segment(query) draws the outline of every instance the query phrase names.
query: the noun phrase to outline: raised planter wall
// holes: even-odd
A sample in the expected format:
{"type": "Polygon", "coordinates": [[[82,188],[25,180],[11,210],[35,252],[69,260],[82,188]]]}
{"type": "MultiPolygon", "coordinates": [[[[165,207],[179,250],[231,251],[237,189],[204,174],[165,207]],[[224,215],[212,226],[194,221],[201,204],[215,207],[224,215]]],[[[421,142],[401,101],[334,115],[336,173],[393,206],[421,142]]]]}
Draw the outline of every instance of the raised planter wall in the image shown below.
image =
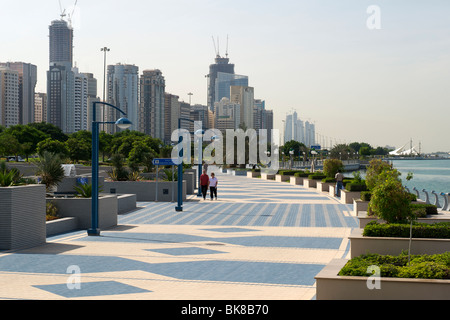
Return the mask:
{"type": "Polygon", "coordinates": [[[354,215],[357,216],[359,215],[359,212],[367,212],[369,203],[369,201],[364,201],[360,199],[354,199],[353,202],[354,211],[354,215]]]}
{"type": "MultiPolygon", "coordinates": [[[[417,222],[422,223],[426,223],[430,224],[442,222],[450,222],[450,214],[439,214],[437,215],[432,215],[425,218],[419,218],[418,217],[417,222]]],[[[369,222],[374,221],[382,222],[384,221],[376,218],[377,217],[367,216],[367,212],[361,211],[360,212],[358,217],[359,223],[359,227],[363,229],[369,222]]]]}
{"type": "Polygon", "coordinates": [[[46,243],[46,207],[45,196],[46,192],[45,185],[24,185],[26,186],[4,187],[0,187],[0,250],[10,250],[26,248],[40,245],[46,243]]]}
{"type": "Polygon", "coordinates": [[[450,296],[450,280],[407,279],[399,278],[380,278],[380,289],[369,289],[367,285],[368,277],[337,276],[339,272],[346,263],[346,259],[334,259],[316,276],[316,299],[319,300],[448,300],[450,296]]]}
{"type": "MultiPolygon", "coordinates": [[[[385,255],[399,255],[405,250],[407,251],[409,247],[409,238],[367,237],[362,236],[363,229],[355,229],[349,237],[351,248],[351,258],[359,256],[363,254],[374,253],[385,255]]],[[[450,250],[450,239],[437,239],[413,238],[411,246],[411,254],[435,254],[444,253],[450,250]]]]}
{"type": "MultiPolygon", "coordinates": [[[[58,215],[62,217],[73,217],[77,218],[77,225],[78,229],[87,229],[91,227],[92,221],[91,211],[92,207],[91,198],[47,198],[47,201],[52,202],[58,209],[58,215]]],[[[117,195],[103,195],[99,197],[99,228],[102,229],[109,228],[117,225],[118,205],[117,195]]]]}
{"type": "Polygon", "coordinates": [[[300,177],[290,176],[290,184],[295,185],[303,185],[303,183],[304,177],[300,177]]]}
{"type": "Polygon", "coordinates": [[[329,187],[335,183],[326,182],[318,181],[317,181],[316,185],[317,191],[322,192],[329,192],[329,187]]]}
{"type": "Polygon", "coordinates": [[[303,186],[305,186],[307,188],[316,188],[317,184],[317,180],[311,179],[310,179],[307,178],[303,180],[303,186]]]}
{"type": "Polygon", "coordinates": [[[263,173],[261,173],[261,179],[266,180],[271,180],[275,179],[275,174],[263,173]]]}
{"type": "Polygon", "coordinates": [[[352,204],[354,199],[355,200],[362,198],[361,197],[361,192],[359,191],[353,191],[351,192],[344,189],[341,189],[341,202],[344,204],[352,204]]]}
{"type": "Polygon", "coordinates": [[[247,171],[247,177],[252,178],[259,177],[261,174],[261,172],[257,172],[247,171]]]}
{"type": "MultiPolygon", "coordinates": [[[[118,194],[136,194],[136,201],[156,201],[156,181],[105,181],[104,184],[104,192],[114,192],[118,194]]],[[[177,201],[178,182],[158,181],[158,190],[157,201],[166,202],[172,201],[172,192],[174,192],[173,199],[177,201]],[[173,186],[175,190],[172,191],[173,186]]],[[[186,194],[187,190],[186,185],[186,180],[183,180],[183,200],[186,200],[186,194]]]]}
{"type": "Polygon", "coordinates": [[[290,181],[290,177],[292,176],[286,175],[281,175],[277,174],[275,175],[275,179],[277,182],[281,182],[290,181]]]}
{"type": "Polygon", "coordinates": [[[62,218],[46,222],[46,233],[47,237],[48,237],[68,232],[73,231],[78,229],[78,223],[77,218],[73,217],[64,217],[66,218],[62,218]]]}

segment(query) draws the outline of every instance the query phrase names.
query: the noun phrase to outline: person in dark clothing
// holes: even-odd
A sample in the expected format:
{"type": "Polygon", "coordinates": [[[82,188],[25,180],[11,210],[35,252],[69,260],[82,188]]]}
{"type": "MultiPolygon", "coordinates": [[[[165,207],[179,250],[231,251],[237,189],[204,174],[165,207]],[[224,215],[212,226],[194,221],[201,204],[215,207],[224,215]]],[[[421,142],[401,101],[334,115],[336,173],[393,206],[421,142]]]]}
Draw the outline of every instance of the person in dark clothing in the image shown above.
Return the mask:
{"type": "Polygon", "coordinates": [[[209,178],[206,172],[206,170],[204,170],[202,175],[200,177],[200,185],[202,194],[204,201],[206,198],[207,192],[209,185],[209,178]]]}

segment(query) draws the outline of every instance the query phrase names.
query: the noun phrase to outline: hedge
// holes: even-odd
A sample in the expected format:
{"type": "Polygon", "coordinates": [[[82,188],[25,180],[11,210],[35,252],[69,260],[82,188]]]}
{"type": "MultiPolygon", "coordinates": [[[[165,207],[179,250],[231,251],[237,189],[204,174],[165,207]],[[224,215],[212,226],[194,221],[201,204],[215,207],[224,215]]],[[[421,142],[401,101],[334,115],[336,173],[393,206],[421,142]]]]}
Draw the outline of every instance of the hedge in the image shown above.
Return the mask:
{"type": "Polygon", "coordinates": [[[352,192],[359,191],[367,191],[367,187],[365,183],[350,182],[345,184],[345,189],[348,191],[354,191],[352,192]]]}
{"type": "Polygon", "coordinates": [[[423,211],[421,212],[425,211],[425,215],[436,215],[438,214],[438,210],[436,205],[429,204],[423,203],[411,203],[410,206],[413,211],[417,211],[418,212],[423,211]]]}
{"type": "Polygon", "coordinates": [[[372,254],[368,254],[353,258],[347,262],[345,266],[339,271],[339,276],[359,276],[368,277],[373,275],[367,272],[369,267],[375,265],[380,268],[381,277],[411,278],[432,279],[450,279],[450,252],[432,255],[411,255],[410,263],[408,263],[408,256],[407,252],[403,252],[398,256],[372,254]]]}
{"type": "Polygon", "coordinates": [[[296,177],[308,177],[310,174],[311,173],[303,172],[297,172],[293,175],[296,177]]]}
{"type": "Polygon", "coordinates": [[[364,201],[370,201],[371,197],[371,192],[369,191],[362,191],[361,194],[361,200],[364,201]]]}
{"type": "Polygon", "coordinates": [[[308,175],[308,179],[315,180],[321,180],[325,178],[327,178],[325,177],[327,176],[322,173],[316,173],[308,175]]]}
{"type": "MultiPolygon", "coordinates": [[[[363,231],[363,236],[372,237],[391,237],[410,238],[410,224],[390,223],[391,224],[384,223],[380,223],[376,221],[372,221],[366,225],[363,231]]],[[[450,239],[450,222],[443,222],[431,224],[423,223],[413,222],[412,229],[412,238],[427,238],[446,239],[450,239]]]]}
{"type": "Polygon", "coordinates": [[[293,170],[281,170],[277,173],[281,175],[286,175],[293,176],[297,173],[303,173],[303,171],[293,170]]]}

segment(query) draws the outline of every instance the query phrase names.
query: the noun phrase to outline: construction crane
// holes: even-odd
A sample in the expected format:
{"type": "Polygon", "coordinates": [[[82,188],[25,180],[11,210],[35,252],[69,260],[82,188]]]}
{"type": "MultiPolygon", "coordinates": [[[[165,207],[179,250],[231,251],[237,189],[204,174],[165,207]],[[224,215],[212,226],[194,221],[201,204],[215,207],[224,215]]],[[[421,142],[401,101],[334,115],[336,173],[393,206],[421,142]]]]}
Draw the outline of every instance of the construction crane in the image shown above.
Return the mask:
{"type": "Polygon", "coordinates": [[[64,17],[68,16],[68,22],[70,27],[72,24],[72,18],[76,8],[78,0],[76,0],[71,13],[70,14],[66,14],[66,10],[65,8],[63,9],[61,4],[61,0],[59,0],[59,4],[61,13],[60,16],[61,16],[61,20],[64,20],[64,17]]]}

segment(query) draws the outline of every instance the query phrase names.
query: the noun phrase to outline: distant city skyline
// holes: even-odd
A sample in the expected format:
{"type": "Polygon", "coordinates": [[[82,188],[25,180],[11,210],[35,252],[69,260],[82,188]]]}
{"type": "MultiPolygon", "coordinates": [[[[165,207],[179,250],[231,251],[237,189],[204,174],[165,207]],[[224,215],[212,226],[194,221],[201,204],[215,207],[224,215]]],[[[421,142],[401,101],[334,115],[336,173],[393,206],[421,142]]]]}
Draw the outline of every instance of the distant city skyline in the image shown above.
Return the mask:
{"type": "MultiPolygon", "coordinates": [[[[99,49],[106,46],[112,50],[107,55],[107,65],[119,63],[137,65],[139,70],[158,69],[164,74],[167,91],[195,104],[207,105],[207,75],[218,51],[224,56],[229,35],[228,57],[235,66],[235,73],[248,76],[256,98],[264,100],[267,108],[274,111],[274,128],[283,130],[282,120],[294,108],[304,121],[313,119],[316,125],[316,133],[341,143],[366,142],[374,146],[400,147],[412,139],[415,145],[421,144],[423,152],[450,151],[450,143],[445,135],[450,117],[449,105],[450,99],[450,22],[448,18],[450,2],[442,0],[422,2],[377,0],[259,1],[244,1],[170,0],[156,3],[132,0],[126,2],[99,0],[91,1],[79,0],[72,17],[74,29],[74,47],[73,62],[81,72],[92,73],[98,81],[98,91],[100,98],[103,87],[103,52],[99,49]],[[214,48],[210,36],[220,39],[218,48],[214,48]],[[372,5],[379,11],[368,10],[372,5]]],[[[3,4],[0,16],[3,43],[0,58],[2,62],[23,62],[38,66],[36,92],[46,92],[49,55],[49,23],[60,18],[59,2],[55,0],[38,1],[24,0],[3,4]]],[[[61,0],[62,6],[70,12],[75,1],[61,0]]]]}

